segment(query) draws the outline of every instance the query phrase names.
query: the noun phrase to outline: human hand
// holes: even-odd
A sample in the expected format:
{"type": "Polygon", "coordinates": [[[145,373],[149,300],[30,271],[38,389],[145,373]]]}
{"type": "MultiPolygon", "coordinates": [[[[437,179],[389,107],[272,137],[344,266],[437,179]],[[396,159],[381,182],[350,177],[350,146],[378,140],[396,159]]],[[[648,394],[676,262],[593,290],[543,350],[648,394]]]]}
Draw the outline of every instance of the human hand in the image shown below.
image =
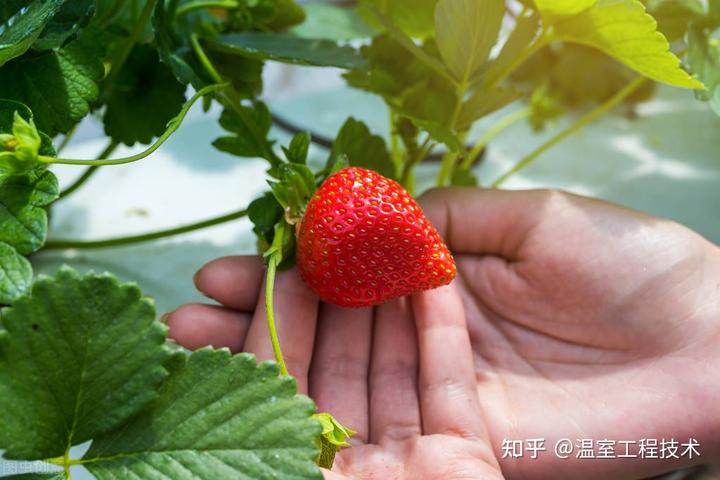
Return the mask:
{"type": "MultiPolygon", "coordinates": [[[[693,462],[661,460],[559,460],[551,450],[557,438],[634,440],[653,438],[699,439],[704,459],[717,454],[718,409],[711,395],[717,388],[718,302],[717,292],[720,269],[717,248],[680,226],[600,202],[552,192],[509,192],[454,189],[431,192],[423,198],[423,208],[456,254],[460,274],[453,287],[416,295],[410,308],[400,300],[372,310],[346,310],[319,304],[291,271],[277,279],[279,333],[284,342],[290,370],[323,410],[334,414],[371,444],[345,451],[338,457],[337,470],[357,479],[384,472],[383,478],[402,478],[400,470],[421,479],[419,466],[428,478],[487,478],[496,472],[492,451],[507,478],[636,478],[693,462]],[[471,344],[479,409],[457,407],[467,394],[467,376],[452,378],[462,361],[462,348],[447,342],[461,331],[466,316],[471,344]],[[398,414],[416,411],[408,406],[414,398],[422,419],[409,429],[407,417],[395,417],[402,441],[390,444],[374,417],[399,402],[398,414]],[[546,438],[547,451],[539,459],[501,459],[504,439],[546,438]],[[392,390],[380,388],[377,356],[396,356],[392,390]],[[452,426],[441,439],[426,428],[426,416],[438,415],[452,426]],[[455,477],[431,469],[445,465],[466,473],[455,477]],[[407,333],[414,317],[417,326],[418,352],[407,333]],[[427,388],[443,399],[426,408],[427,388]],[[461,353],[450,362],[433,359],[444,352],[461,353]],[[434,380],[423,384],[423,372],[433,364],[434,380]],[[419,381],[415,374],[416,358],[419,365],[419,381]]],[[[258,297],[262,271],[258,259],[229,258],[213,262],[201,270],[196,281],[201,290],[230,308],[186,306],[170,316],[171,334],[189,348],[210,344],[255,352],[261,359],[272,358],[261,306],[246,336],[250,313],[258,297]]]]}

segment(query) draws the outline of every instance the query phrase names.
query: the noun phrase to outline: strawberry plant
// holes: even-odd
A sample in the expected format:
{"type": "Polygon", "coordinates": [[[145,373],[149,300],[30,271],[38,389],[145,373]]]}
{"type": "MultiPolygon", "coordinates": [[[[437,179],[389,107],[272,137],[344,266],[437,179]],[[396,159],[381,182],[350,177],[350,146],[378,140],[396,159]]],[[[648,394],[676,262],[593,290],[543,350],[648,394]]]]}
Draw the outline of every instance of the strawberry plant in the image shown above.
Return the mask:
{"type": "Polygon", "coordinates": [[[450,282],[456,274],[452,256],[413,199],[415,168],[436,150],[442,155],[436,185],[500,185],[553,146],[619,105],[647,99],[655,81],[691,90],[720,115],[720,3],[716,0],[522,0],[361,0],[347,32],[337,28],[325,38],[309,38],[305,29],[323,10],[310,6],[307,13],[293,0],[7,0],[0,5],[0,407],[0,448],[5,459],[42,460],[58,470],[32,478],[71,478],[71,466],[82,465],[97,478],[318,478],[353,432],[297,392],[283,361],[281,344],[274,326],[273,284],[276,270],[297,265],[306,283],[325,301],[346,306],[365,306],[450,282]],[[189,354],[165,344],[166,328],[156,317],[153,304],[134,284],[121,284],[111,273],[82,275],[66,266],[50,277],[33,275],[31,255],[41,249],[114,247],[176,235],[248,216],[252,220],[259,250],[267,264],[266,311],[277,363],[257,363],[253,356],[206,348],[189,354]],[[268,193],[232,213],[164,231],[104,240],[47,240],[51,207],[82,187],[100,169],[143,160],[162,147],[198,101],[207,112],[213,103],[222,109],[218,122],[226,133],[211,142],[220,152],[267,160],[268,193]],[[343,69],[349,85],[382,96],[390,112],[389,142],[352,116],[341,126],[321,166],[307,161],[313,136],[299,132],[288,145],[278,147],[270,134],[274,116],[262,100],[264,64],[270,62],[343,69]],[[471,168],[492,139],[507,126],[527,118],[537,130],[565,112],[577,119],[527,155],[498,179],[477,179],[471,168]],[[103,124],[108,146],[94,159],[64,158],[63,151],[81,120],[92,114],[103,124]],[[469,145],[475,122],[511,104],[520,104],[469,145]],[[76,182],[60,186],[52,170],[55,163],[82,167],[76,182]],[[119,145],[148,145],[143,151],[123,158],[113,154],[119,145]],[[70,448],[91,441],[89,450],[76,459],[70,448]]]}

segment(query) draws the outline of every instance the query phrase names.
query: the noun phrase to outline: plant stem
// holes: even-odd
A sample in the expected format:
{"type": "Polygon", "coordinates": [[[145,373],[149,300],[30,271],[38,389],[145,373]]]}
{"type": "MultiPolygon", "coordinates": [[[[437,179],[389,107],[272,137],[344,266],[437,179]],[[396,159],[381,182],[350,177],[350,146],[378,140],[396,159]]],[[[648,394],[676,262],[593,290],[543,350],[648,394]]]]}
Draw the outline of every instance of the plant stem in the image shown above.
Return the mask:
{"type": "Polygon", "coordinates": [[[400,151],[400,147],[398,138],[398,134],[396,128],[396,124],[397,116],[390,105],[388,105],[389,122],[391,146],[391,157],[396,169],[402,165],[402,152],[400,151]]]}
{"type": "Polygon", "coordinates": [[[151,18],[153,10],[157,0],[147,0],[138,20],[135,24],[128,39],[124,43],[111,62],[111,70],[106,80],[107,87],[107,95],[112,90],[114,82],[136,43],[144,31],[151,18]]]}
{"type": "Polygon", "coordinates": [[[198,0],[186,3],[179,6],[174,14],[177,17],[202,9],[215,7],[229,9],[239,8],[239,3],[235,0],[198,0]]]}
{"type": "Polygon", "coordinates": [[[492,140],[503,131],[507,128],[513,125],[519,121],[526,118],[531,114],[531,107],[526,108],[514,111],[502,117],[484,133],[473,148],[468,154],[463,161],[461,168],[465,170],[470,168],[475,162],[477,158],[492,140]]]}
{"type": "Polygon", "coordinates": [[[280,367],[281,375],[285,376],[289,375],[286,364],[284,360],[276,327],[274,315],[274,286],[277,267],[280,263],[282,259],[282,246],[286,231],[285,229],[290,226],[284,222],[280,222],[276,228],[272,245],[268,250],[265,255],[267,259],[267,267],[265,295],[265,304],[268,330],[275,358],[280,367]]]}
{"type": "Polygon", "coordinates": [[[101,240],[88,241],[78,240],[62,240],[48,241],[42,249],[46,250],[69,249],[88,249],[103,248],[123,246],[165,238],[206,228],[229,222],[235,220],[239,219],[247,215],[247,211],[244,209],[229,214],[199,222],[175,228],[137,235],[101,240]]]}
{"type": "Polygon", "coordinates": [[[434,148],[435,144],[431,143],[431,138],[428,136],[420,147],[415,155],[407,161],[403,167],[400,183],[408,189],[408,181],[410,180],[414,167],[429,155],[430,151],[434,148]]]}
{"type": "MultiPolygon", "coordinates": [[[[97,166],[89,166],[79,178],[68,187],[60,193],[59,198],[60,199],[64,198],[76,191],[78,189],[88,180],[94,175],[99,167],[97,166]]],[[[111,155],[118,146],[119,142],[111,140],[107,147],[100,153],[97,159],[103,159],[111,155]]]]}
{"type": "Polygon", "coordinates": [[[595,109],[583,116],[575,122],[548,140],[520,161],[508,171],[492,182],[491,187],[496,188],[500,186],[517,172],[525,168],[546,151],[552,147],[596,120],[623,101],[626,98],[639,89],[647,80],[645,77],[638,77],[632,81],[607,101],[595,109]]]}
{"type": "Polygon", "coordinates": [[[218,85],[210,85],[203,88],[197,92],[186,102],[178,115],[169,122],[167,130],[149,147],[144,151],[134,155],[111,160],[103,159],[92,160],[76,159],[66,159],[43,156],[38,156],[38,160],[44,163],[53,164],[86,165],[98,166],[109,165],[117,165],[131,163],[145,158],[154,152],[179,128],[188,112],[194,103],[200,98],[209,93],[211,93],[225,87],[225,83],[218,85]]]}

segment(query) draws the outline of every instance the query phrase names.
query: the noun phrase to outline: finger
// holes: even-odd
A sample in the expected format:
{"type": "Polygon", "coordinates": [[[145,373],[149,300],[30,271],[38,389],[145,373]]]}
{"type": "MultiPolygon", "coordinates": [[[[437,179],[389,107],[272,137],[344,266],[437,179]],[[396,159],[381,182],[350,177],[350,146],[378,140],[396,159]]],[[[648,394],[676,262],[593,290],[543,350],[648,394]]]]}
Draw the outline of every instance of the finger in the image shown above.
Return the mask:
{"type": "Polygon", "coordinates": [[[228,307],[241,311],[251,312],[255,307],[261,286],[264,273],[264,266],[261,258],[256,256],[230,256],[216,259],[206,264],[195,274],[194,281],[197,289],[207,296],[228,307]]]}
{"type": "Polygon", "coordinates": [[[358,432],[351,440],[360,443],[367,443],[369,435],[368,377],[373,323],[373,312],[372,308],[350,309],[324,304],[321,306],[314,355],[310,371],[310,394],[317,404],[319,411],[331,413],[342,424],[358,432]]]}
{"type": "Polygon", "coordinates": [[[405,297],[379,306],[376,311],[371,359],[370,384],[370,439],[372,443],[401,442],[421,433],[419,408],[417,393],[417,340],[409,305],[405,297]]]}
{"type": "MultiPolygon", "coordinates": [[[[283,354],[289,373],[297,379],[299,392],[304,394],[308,392],[308,371],[312,359],[319,299],[302,282],[296,268],[288,271],[279,272],[276,277],[274,291],[274,310],[276,327],[283,354]]],[[[258,361],[271,360],[275,358],[268,331],[265,303],[265,290],[263,285],[243,350],[255,354],[258,361]]]]}
{"type": "Polygon", "coordinates": [[[552,195],[549,191],[505,191],[493,189],[461,188],[432,189],[418,200],[424,211],[452,251],[456,253],[489,254],[502,256],[508,258],[515,258],[527,235],[539,221],[543,214],[543,205],[551,199],[552,195]]]}
{"type": "Polygon", "coordinates": [[[234,353],[241,351],[243,346],[251,318],[249,314],[243,313],[217,306],[200,304],[187,304],[168,314],[167,323],[169,330],[169,337],[184,347],[193,350],[206,346],[211,346],[215,348],[228,348],[234,353]]]}
{"type": "Polygon", "coordinates": [[[486,435],[479,403],[471,343],[466,325],[462,301],[455,286],[451,285],[417,294],[412,297],[413,314],[416,320],[419,350],[419,391],[423,430],[423,434],[447,434],[470,438],[484,437],[486,435]]]}

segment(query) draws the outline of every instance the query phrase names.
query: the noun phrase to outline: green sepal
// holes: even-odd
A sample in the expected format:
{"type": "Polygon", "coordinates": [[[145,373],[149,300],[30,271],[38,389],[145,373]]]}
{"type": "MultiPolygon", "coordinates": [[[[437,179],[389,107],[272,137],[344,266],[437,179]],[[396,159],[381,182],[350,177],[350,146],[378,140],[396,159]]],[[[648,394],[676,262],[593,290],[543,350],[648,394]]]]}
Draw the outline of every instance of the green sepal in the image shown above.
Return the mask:
{"type": "Polygon", "coordinates": [[[322,430],[316,441],[321,450],[315,462],[322,468],[332,469],[335,456],[341,448],[352,447],[347,441],[349,437],[356,435],[356,432],[349,428],[342,425],[329,413],[318,413],[313,415],[313,418],[320,422],[322,430]]]}
{"type": "Polygon", "coordinates": [[[40,135],[31,117],[26,120],[16,110],[13,115],[12,134],[0,134],[0,170],[13,172],[20,171],[27,171],[33,169],[38,163],[37,158],[42,142],[40,135]]]}
{"type": "Polygon", "coordinates": [[[290,162],[304,165],[307,163],[307,159],[311,138],[309,133],[305,132],[300,132],[294,136],[289,145],[289,147],[281,147],[286,157],[290,162]]]}
{"type": "Polygon", "coordinates": [[[269,181],[270,186],[274,196],[289,216],[291,218],[301,218],[304,212],[306,206],[316,189],[315,176],[307,166],[295,163],[283,163],[278,166],[279,174],[279,181],[269,181]]]}

